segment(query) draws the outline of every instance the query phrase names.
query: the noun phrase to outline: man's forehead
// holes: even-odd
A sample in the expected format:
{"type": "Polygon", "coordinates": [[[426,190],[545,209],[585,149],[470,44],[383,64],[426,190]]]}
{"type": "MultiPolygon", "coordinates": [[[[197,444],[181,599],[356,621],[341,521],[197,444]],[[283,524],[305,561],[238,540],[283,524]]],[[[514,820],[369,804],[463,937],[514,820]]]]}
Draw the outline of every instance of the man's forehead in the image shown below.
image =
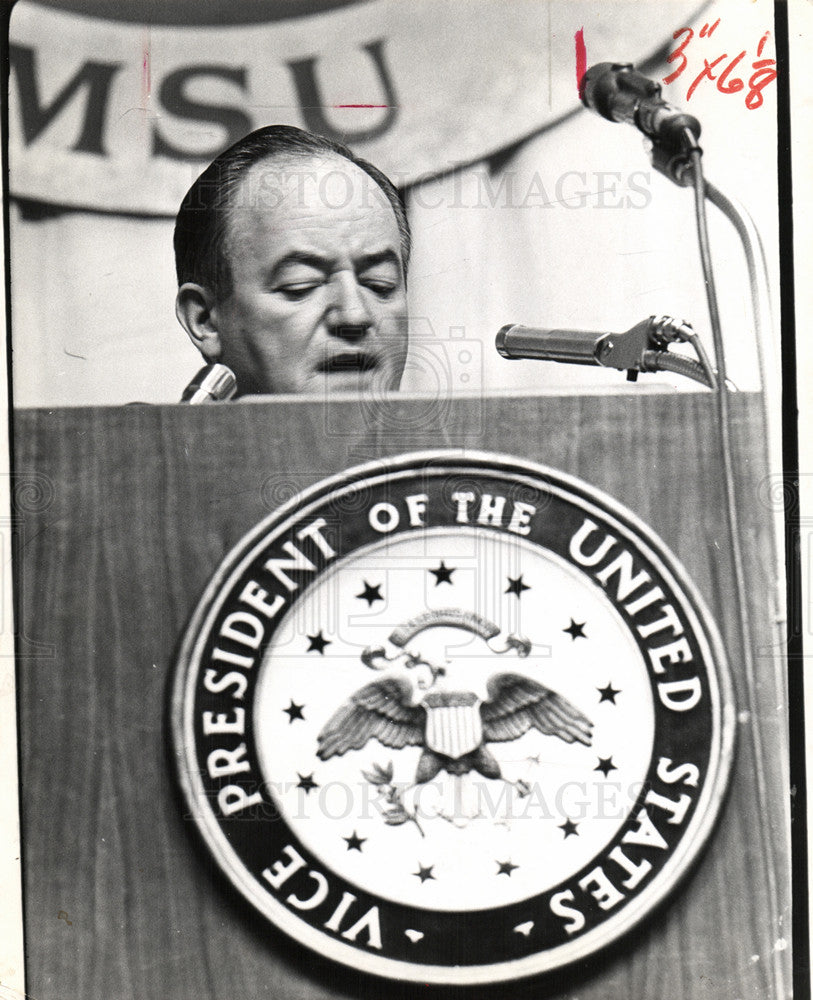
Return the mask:
{"type": "Polygon", "coordinates": [[[338,260],[349,257],[355,264],[373,254],[380,256],[387,253],[402,263],[400,232],[393,208],[383,191],[365,171],[343,157],[317,154],[312,156],[276,156],[259,161],[246,173],[229,206],[225,249],[233,272],[268,274],[284,260],[295,255],[310,255],[332,265],[338,260]]]}
{"type": "Polygon", "coordinates": [[[372,177],[351,161],[332,153],[316,153],[305,155],[280,154],[260,160],[249,169],[231,198],[229,214],[235,222],[242,217],[245,223],[266,221],[270,223],[304,215],[334,216],[338,220],[349,213],[356,213],[360,216],[390,215],[395,224],[394,213],[385,193],[372,177]]]}

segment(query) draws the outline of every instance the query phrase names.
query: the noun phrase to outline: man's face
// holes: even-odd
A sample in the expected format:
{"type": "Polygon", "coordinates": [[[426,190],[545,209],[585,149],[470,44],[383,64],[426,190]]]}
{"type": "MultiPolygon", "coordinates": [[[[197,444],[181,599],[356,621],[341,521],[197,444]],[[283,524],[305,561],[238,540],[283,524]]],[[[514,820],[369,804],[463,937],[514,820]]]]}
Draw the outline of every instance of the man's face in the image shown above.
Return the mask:
{"type": "Polygon", "coordinates": [[[212,313],[221,349],[220,360],[235,371],[239,394],[274,393],[323,393],[329,390],[397,390],[405,362],[407,346],[407,306],[398,225],[384,194],[365,172],[341,157],[273,159],[256,164],[241,183],[240,196],[230,210],[226,247],[232,276],[231,294],[216,303],[212,313]]]}

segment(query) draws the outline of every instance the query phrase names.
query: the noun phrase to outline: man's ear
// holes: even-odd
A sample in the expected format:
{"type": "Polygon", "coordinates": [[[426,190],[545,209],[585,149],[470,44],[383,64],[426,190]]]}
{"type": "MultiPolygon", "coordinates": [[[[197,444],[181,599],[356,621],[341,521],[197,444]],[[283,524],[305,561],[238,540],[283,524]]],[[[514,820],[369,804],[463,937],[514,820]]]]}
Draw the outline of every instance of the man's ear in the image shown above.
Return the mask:
{"type": "Polygon", "coordinates": [[[180,286],[176,299],[176,316],[194,344],[208,362],[217,362],[222,354],[222,346],[217,326],[217,315],[214,297],[208,289],[196,283],[187,282],[180,286]]]}

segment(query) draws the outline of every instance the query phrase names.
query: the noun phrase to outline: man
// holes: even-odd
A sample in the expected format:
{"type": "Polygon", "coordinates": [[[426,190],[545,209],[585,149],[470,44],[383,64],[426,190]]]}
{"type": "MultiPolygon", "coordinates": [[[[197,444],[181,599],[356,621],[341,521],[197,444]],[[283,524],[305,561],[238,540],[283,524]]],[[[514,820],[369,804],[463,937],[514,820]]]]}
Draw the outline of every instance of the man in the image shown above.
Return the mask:
{"type": "Polygon", "coordinates": [[[253,132],[221,154],[191,186],[177,215],[174,239],[178,285],[176,316],[207,362],[227,365],[236,375],[238,396],[274,393],[323,393],[330,390],[389,391],[399,387],[407,352],[406,273],[410,248],[409,226],[398,192],[386,176],[342,145],[290,126],[270,126],[253,132]]]}

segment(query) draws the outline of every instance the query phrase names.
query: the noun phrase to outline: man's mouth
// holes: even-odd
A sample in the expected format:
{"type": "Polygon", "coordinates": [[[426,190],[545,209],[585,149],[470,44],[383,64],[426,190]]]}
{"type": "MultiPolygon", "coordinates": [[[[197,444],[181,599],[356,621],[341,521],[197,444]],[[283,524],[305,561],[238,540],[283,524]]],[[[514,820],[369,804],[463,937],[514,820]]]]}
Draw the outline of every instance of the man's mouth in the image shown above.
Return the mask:
{"type": "Polygon", "coordinates": [[[319,367],[320,371],[328,374],[343,373],[362,373],[371,371],[378,367],[378,361],[376,357],[370,354],[362,352],[342,352],[324,359],[319,367]]]}

